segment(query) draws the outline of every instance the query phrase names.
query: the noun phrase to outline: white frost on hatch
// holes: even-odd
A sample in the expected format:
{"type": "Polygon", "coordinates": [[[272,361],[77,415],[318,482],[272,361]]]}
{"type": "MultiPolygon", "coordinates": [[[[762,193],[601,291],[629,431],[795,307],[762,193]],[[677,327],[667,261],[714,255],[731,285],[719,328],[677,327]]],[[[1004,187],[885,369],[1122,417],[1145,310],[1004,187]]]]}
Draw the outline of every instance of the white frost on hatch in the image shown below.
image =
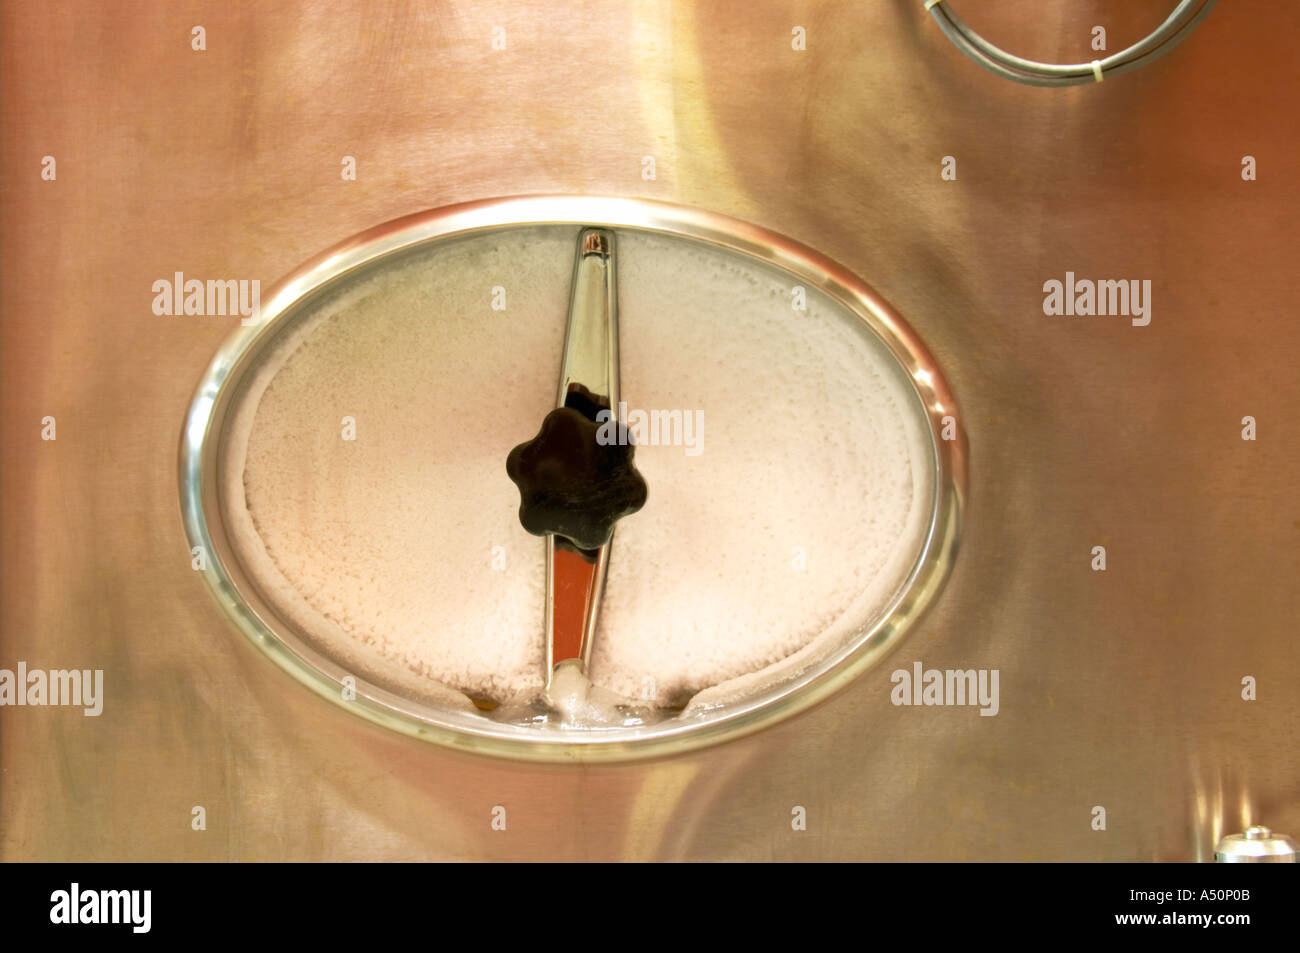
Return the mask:
{"type": "MultiPolygon", "coordinates": [[[[508,230],[435,247],[320,305],[260,370],[232,420],[224,491],[236,547],[273,602],[339,662],[410,695],[469,709],[464,693],[500,699],[537,693],[543,685],[543,543],[517,525],[518,496],[503,464],[511,447],[531,437],[554,402],[572,263],[573,229],[508,230]],[[506,310],[492,310],[493,287],[506,288],[506,310]],[[340,436],[344,416],[355,419],[355,440],[340,436]]],[[[626,232],[618,239],[623,399],[632,407],[702,413],[708,436],[695,456],[676,446],[641,446],[635,459],[651,490],[646,508],[618,524],[592,664],[592,681],[617,695],[663,704],[713,704],[765,685],[843,643],[884,609],[905,579],[922,545],[932,491],[928,429],[893,360],[852,316],[809,288],[806,312],[794,311],[787,277],[710,247],[626,232]]]]}

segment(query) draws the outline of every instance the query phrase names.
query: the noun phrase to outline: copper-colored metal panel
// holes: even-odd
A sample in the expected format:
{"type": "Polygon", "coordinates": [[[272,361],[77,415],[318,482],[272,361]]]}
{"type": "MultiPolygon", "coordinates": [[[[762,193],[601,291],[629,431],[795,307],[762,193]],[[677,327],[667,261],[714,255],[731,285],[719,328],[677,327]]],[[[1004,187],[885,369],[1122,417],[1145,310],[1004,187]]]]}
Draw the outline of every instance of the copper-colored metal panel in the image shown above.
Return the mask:
{"type": "MultiPolygon", "coordinates": [[[[1294,328],[1296,216],[1294,6],[1254,0],[1221,3],[1187,41],[1159,62],[1096,86],[1031,90],[982,72],[942,36],[916,0],[864,4],[572,3],[487,10],[474,4],[4,4],[0,29],[3,189],[0,229],[1,667],[103,668],[104,714],[34,707],[0,709],[0,856],[5,859],[934,858],[1208,859],[1216,837],[1258,822],[1296,834],[1300,662],[1292,633],[1300,606],[1300,451],[1288,432],[1300,406],[1300,336],[1294,328]],[[371,726],[300,688],[237,636],[192,570],[175,494],[178,432],[195,382],[239,318],[155,316],[151,283],[175,273],[272,281],[336,241],[403,214],[483,197],[538,192],[645,196],[716,210],[782,232],[839,260],[886,296],[936,355],[961,403],[971,456],[962,550],[945,591],[891,659],[815,710],[752,737],[669,760],[599,768],[524,765],[462,756],[371,726]],[[893,706],[889,672],[920,660],[928,667],[999,669],[1001,711],[893,706]],[[1152,322],[1043,314],[1043,282],[1066,275],[1152,281],[1152,322]],[[791,830],[793,806],[807,808],[807,831],[791,830]],[[1257,419],[1258,440],[1241,440],[1242,417],[1257,419]],[[1242,677],[1257,678],[1258,699],[1242,700],[1242,677]],[[940,178],[942,157],[956,158],[956,181],[940,178]],[[356,157],[356,181],[340,177],[343,156],[356,157]],[[191,829],[192,807],[206,808],[206,831],[191,829]],[[806,28],[807,50],[791,49],[793,27],[806,28]],[[1107,548],[1106,572],[1090,568],[1097,545],[1107,548]],[[1258,180],[1241,178],[1246,155],[1257,159],[1258,180]],[[57,419],[57,440],[41,439],[45,416],[57,419]],[[507,830],[491,828],[496,805],[507,808],[507,830]],[[42,179],[43,156],[56,158],[57,179],[42,179]],[[1091,826],[1095,805],[1107,808],[1107,830],[1091,826]]],[[[1007,49],[1049,60],[1089,60],[1092,26],[1106,25],[1112,51],[1155,28],[1173,1],[960,0],[963,18],[1007,49]]]]}

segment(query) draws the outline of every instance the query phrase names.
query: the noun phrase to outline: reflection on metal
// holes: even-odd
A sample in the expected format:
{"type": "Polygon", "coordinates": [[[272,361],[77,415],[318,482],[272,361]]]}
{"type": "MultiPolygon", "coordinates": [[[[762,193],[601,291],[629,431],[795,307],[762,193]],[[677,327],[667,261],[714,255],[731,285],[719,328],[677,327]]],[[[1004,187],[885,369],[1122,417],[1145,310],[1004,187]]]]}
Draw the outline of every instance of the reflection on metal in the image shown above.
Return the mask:
{"type": "MultiPolygon", "coordinates": [[[[606,230],[588,229],[580,234],[575,263],[557,402],[557,407],[569,406],[571,400],[587,398],[605,409],[616,411],[620,398],[616,264],[613,234],[606,230]]],[[[545,610],[546,666],[548,689],[556,664],[569,659],[578,659],[585,670],[589,665],[613,539],[592,553],[557,547],[555,536],[548,533],[545,542],[547,600],[545,610]]]]}
{"type": "MultiPolygon", "coordinates": [[[[180,454],[180,490],[184,524],[191,544],[212,555],[202,573],[211,591],[243,634],[290,674],[322,696],[387,727],[448,746],[499,756],[535,761],[615,761],[677,753],[749,734],[810,707],[838,692],[891,651],[939,591],[955,559],[965,487],[965,436],[951,391],[934,360],[911,329],[861,280],[815,251],[775,233],[713,213],[640,199],[545,196],[481,201],[410,216],[372,229],[308,262],[277,285],[263,307],[261,324],[238,329],[216,356],[200,382],[183,427],[180,454]],[[401,251],[476,230],[542,224],[645,230],[722,247],[788,272],[795,281],[817,289],[859,319],[888,350],[912,388],[918,415],[930,430],[933,495],[922,547],[901,589],[874,622],[843,647],[809,664],[797,674],[740,699],[693,714],[689,720],[670,718],[653,725],[544,732],[414,700],[357,676],[317,649],[262,598],[228,542],[218,491],[224,419],[246,374],[255,367],[279,332],[307,310],[307,300],[339,280],[401,251]]],[[[607,386],[618,387],[612,373],[607,386]]]]}
{"type": "Polygon", "coordinates": [[[1264,826],[1253,826],[1243,833],[1231,835],[1222,839],[1216,847],[1215,861],[1222,863],[1297,863],[1297,849],[1295,841],[1286,835],[1276,833],[1264,826]]]}
{"type": "MultiPolygon", "coordinates": [[[[9,155],[60,154],[57,183],[24,173],[6,177],[0,286],[4,318],[0,666],[103,667],[107,699],[101,718],[27,708],[0,713],[0,860],[865,859],[1211,860],[1218,838],[1262,819],[1294,835],[1300,824],[1295,746],[1262,740],[1300,736],[1300,712],[1286,691],[1300,682],[1296,477],[1300,446],[1280,429],[1243,448],[1230,423],[1267,406],[1279,421],[1295,403],[1294,222],[1300,179],[1285,173],[1242,182],[1235,157],[1297,154],[1290,52],[1300,7],[1257,0],[1223,4],[1168,61],[1094,95],[979,81],[916,2],[810,5],[800,14],[810,49],[793,53],[786,5],[576,3],[518,14],[529,33],[526,54],[486,52],[487,18],[458,0],[433,19],[417,7],[341,0],[314,18],[289,5],[210,5],[227,53],[138,56],[187,36],[146,4],[81,5],[75,31],[55,4],[10,4],[6,17],[7,60],[0,82],[9,155]],[[174,462],[182,404],[237,317],[159,318],[149,312],[149,282],[181,271],[268,281],[311,251],[392,214],[509,192],[625,193],[629,191],[759,222],[810,242],[873,282],[932,346],[962,398],[975,453],[961,560],[945,591],[902,648],[936,664],[1002,666],[1005,704],[996,719],[891,707],[886,664],[822,707],[745,740],[671,758],[575,771],[466,756],[376,728],[294,686],[232,633],[198,578],[176,511],[174,462]],[[1039,312],[1041,281],[1085,262],[1154,279],[1165,308],[1140,341],[1082,321],[1054,324],[1039,312]],[[1101,575],[1076,569],[1095,541],[1124,556],[1101,575]],[[337,156],[364,148],[357,181],[339,182],[337,156]],[[1238,680],[1266,665],[1259,702],[1242,701],[1238,680]],[[485,823],[492,804],[512,809],[508,834],[485,823]],[[958,156],[962,178],[940,182],[938,156],[958,156]],[[34,422],[57,415],[59,441],[41,443],[34,422]],[[1112,830],[1093,831],[1086,808],[1105,804],[1112,830]],[[809,830],[790,832],[791,805],[809,806],[809,830]],[[189,829],[192,805],[208,806],[208,831],[189,829]],[[568,109],[576,76],[585,77],[582,109],[568,109]],[[658,180],[641,179],[643,156],[657,157],[658,180]],[[209,57],[236,54],[235,76],[209,57]]],[[[1045,24],[1077,15],[1078,0],[944,0],[1014,49],[1029,50],[1045,24]]],[[[1108,3],[1110,36],[1145,34],[1150,3],[1108,3]]]]}

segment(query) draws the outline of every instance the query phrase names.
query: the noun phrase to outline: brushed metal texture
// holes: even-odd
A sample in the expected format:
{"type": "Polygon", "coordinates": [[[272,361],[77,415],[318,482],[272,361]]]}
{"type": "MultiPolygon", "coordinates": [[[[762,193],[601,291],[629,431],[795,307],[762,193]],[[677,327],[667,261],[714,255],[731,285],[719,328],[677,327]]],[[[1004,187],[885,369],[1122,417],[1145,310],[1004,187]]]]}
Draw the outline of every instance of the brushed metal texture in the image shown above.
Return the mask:
{"type": "MultiPolygon", "coordinates": [[[[488,12],[474,4],[4,4],[0,11],[3,201],[0,207],[0,530],[0,667],[103,668],[106,699],[100,718],[61,708],[0,708],[0,859],[961,859],[1209,860],[1219,835],[1255,824],[1299,832],[1296,616],[1300,615],[1300,448],[1292,434],[1300,405],[1300,336],[1295,329],[1297,219],[1295,5],[1246,0],[1222,3],[1184,44],[1157,63],[1100,85],[1049,91],[1020,87],[980,71],[949,44],[914,2],[775,4],[575,2],[488,12]],[[660,198],[744,218],[811,245],[871,282],[919,333],[946,372],[966,416],[971,472],[962,551],[944,593],[895,655],[831,701],[781,726],[718,748],[645,764],[577,768],[518,765],[449,753],[353,719],[292,682],[235,634],[190,567],[175,491],[179,427],[196,379],[239,318],[153,315],[151,283],[175,273],[272,281],[334,242],[398,215],[473,199],[521,193],[583,193],[660,198]],[[892,706],[890,670],[920,660],[930,667],[999,669],[1001,712],[892,706]],[[1152,321],[1044,315],[1042,283],[1065,275],[1152,280],[1152,321]],[[1258,182],[1241,180],[1242,156],[1258,158],[1258,182]],[[1089,569],[1094,545],[1108,548],[1107,572],[1089,569]],[[1239,439],[1244,415],[1258,419],[1257,441],[1239,439]],[[1258,678],[1258,700],[1241,700],[1244,675],[1258,678]],[[957,180],[940,179],[942,156],[957,158],[957,180]],[[342,156],[356,157],[357,181],[340,178],[342,156]],[[40,440],[45,415],[57,418],[57,441],[40,440]],[[794,806],[807,808],[807,831],[791,830],[794,806]],[[57,158],[57,180],[40,178],[44,155],[57,158]],[[206,51],[190,49],[193,26],[206,28],[206,51]],[[1093,806],[1107,808],[1107,830],[1092,830],[1093,806]],[[807,50],[791,50],[793,27],[806,27],[807,50]],[[206,808],[206,831],[191,829],[192,807],[206,808]],[[491,829],[496,805],[507,808],[506,831],[491,829]]],[[[1133,42],[1168,15],[1170,1],[960,0],[962,17],[1005,49],[1046,60],[1088,59],[1091,26],[1105,24],[1111,50],[1133,42]]]]}

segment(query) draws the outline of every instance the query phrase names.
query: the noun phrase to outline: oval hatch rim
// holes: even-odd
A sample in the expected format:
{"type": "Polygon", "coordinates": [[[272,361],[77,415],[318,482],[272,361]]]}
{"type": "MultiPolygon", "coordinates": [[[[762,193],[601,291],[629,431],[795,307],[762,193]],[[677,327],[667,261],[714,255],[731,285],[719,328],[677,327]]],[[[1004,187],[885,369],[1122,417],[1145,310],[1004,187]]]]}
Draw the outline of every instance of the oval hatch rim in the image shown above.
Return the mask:
{"type": "Polygon", "coordinates": [[[191,548],[202,546],[207,558],[201,573],[210,592],[242,634],[303,686],[374,723],[454,750],[535,762],[611,762],[667,756],[742,737],[822,703],[862,675],[895,648],[940,591],[956,558],[967,489],[967,443],[961,415],[945,376],[919,336],[869,285],[838,263],[802,243],[762,227],[715,212],[642,198],[542,195],[486,199],[419,212],[372,227],[308,260],[271,287],[256,324],[238,327],[221,346],[201,377],[185,415],[179,450],[179,487],[183,526],[191,548]],[[455,714],[408,699],[350,673],[277,621],[277,613],[256,594],[226,537],[218,487],[222,423],[244,375],[288,321],[296,317],[316,294],[353,272],[391,255],[465,233],[539,225],[604,227],[648,232],[715,245],[790,273],[861,319],[903,370],[929,422],[933,460],[933,505],[917,558],[893,599],[861,635],[794,679],[679,725],[670,719],[647,728],[543,731],[455,714]],[[355,699],[344,699],[344,676],[355,678],[355,699]],[[955,437],[941,437],[948,416],[955,437]]]}

